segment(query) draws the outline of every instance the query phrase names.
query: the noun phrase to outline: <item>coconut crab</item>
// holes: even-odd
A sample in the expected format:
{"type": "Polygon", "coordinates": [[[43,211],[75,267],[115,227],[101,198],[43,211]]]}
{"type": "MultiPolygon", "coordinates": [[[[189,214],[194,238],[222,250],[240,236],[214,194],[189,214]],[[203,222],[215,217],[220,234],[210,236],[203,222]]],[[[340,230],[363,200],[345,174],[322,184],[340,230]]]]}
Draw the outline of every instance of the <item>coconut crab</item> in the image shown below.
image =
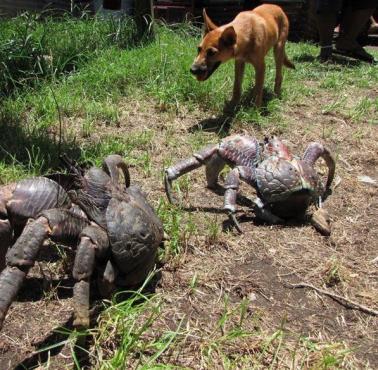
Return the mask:
{"type": "Polygon", "coordinates": [[[260,145],[256,138],[242,135],[233,135],[223,139],[219,144],[212,145],[194,153],[192,157],[182,161],[170,167],[165,170],[165,190],[169,200],[172,204],[174,200],[172,193],[172,181],[185,174],[205,164],[206,170],[207,187],[216,188],[219,174],[226,164],[232,168],[225,180],[224,208],[240,233],[241,228],[235,216],[237,194],[241,179],[256,189],[257,197],[254,202],[256,216],[272,224],[282,223],[286,219],[303,216],[310,205],[315,204],[320,209],[312,214],[311,222],[317,230],[326,235],[330,234],[330,227],[328,217],[321,205],[322,199],[329,189],[334,177],[335,169],[335,161],[329,150],[321,144],[316,142],[310,143],[301,159],[293,156],[285,144],[277,138],[265,139],[264,143],[260,145]],[[321,178],[314,168],[315,163],[320,157],[324,159],[328,168],[328,176],[325,184],[322,183],[321,178]]]}
{"type": "Polygon", "coordinates": [[[127,166],[120,155],[110,155],[104,159],[102,168],[93,167],[88,170],[84,170],[66,157],[62,157],[69,169],[69,174],[57,174],[45,177],[35,177],[0,187],[0,272],[0,328],[10,305],[18,292],[29,270],[34,264],[40,248],[48,239],[76,248],[73,272],[75,283],[73,291],[74,311],[74,327],[89,327],[89,298],[91,275],[98,270],[101,291],[109,294],[117,286],[132,286],[142,283],[153,267],[158,247],[163,238],[163,228],[161,222],[139,188],[130,185],[130,178],[127,166]],[[123,173],[124,185],[121,179],[123,173]]]}

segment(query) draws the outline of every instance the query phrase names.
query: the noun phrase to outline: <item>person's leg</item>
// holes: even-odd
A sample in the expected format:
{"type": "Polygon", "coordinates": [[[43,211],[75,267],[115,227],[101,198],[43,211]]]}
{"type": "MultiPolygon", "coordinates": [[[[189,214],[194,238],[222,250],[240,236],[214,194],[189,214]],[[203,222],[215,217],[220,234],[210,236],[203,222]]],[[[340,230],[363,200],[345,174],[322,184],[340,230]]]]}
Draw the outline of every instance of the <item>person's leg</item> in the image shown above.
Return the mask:
{"type": "Polygon", "coordinates": [[[368,34],[378,34],[378,23],[372,15],[370,18],[370,23],[368,31],[368,34]]]}
{"type": "Polygon", "coordinates": [[[340,35],[336,42],[336,49],[341,51],[350,52],[352,56],[368,61],[374,61],[374,57],[365,51],[357,41],[357,38],[374,12],[375,8],[374,5],[378,5],[378,1],[376,0],[356,1],[350,0],[344,10],[342,14],[340,35]]]}
{"type": "Polygon", "coordinates": [[[316,16],[319,35],[320,43],[320,53],[319,57],[321,61],[326,61],[331,57],[332,53],[332,42],[334,30],[337,22],[339,12],[341,9],[342,4],[342,0],[317,0],[316,5],[316,16]]]}

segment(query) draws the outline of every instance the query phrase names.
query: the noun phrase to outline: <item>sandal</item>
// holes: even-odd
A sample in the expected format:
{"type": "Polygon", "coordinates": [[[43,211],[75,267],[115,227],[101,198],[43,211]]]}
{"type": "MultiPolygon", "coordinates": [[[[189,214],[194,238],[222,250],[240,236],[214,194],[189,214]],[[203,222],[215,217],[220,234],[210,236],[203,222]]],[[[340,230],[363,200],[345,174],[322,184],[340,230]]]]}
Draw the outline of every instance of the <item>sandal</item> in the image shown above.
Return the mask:
{"type": "Polygon", "coordinates": [[[368,53],[364,48],[360,47],[359,48],[349,49],[351,50],[337,48],[333,50],[333,53],[352,58],[374,64],[377,62],[374,57],[374,56],[368,53]]]}

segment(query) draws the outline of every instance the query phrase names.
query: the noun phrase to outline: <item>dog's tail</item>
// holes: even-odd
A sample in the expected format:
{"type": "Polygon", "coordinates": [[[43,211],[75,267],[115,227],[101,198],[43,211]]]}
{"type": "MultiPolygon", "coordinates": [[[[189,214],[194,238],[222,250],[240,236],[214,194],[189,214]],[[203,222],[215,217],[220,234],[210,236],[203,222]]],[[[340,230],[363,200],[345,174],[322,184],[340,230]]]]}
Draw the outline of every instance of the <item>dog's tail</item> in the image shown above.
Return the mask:
{"type": "Polygon", "coordinates": [[[289,60],[286,54],[286,51],[284,54],[284,65],[288,68],[295,69],[295,65],[289,60]]]}

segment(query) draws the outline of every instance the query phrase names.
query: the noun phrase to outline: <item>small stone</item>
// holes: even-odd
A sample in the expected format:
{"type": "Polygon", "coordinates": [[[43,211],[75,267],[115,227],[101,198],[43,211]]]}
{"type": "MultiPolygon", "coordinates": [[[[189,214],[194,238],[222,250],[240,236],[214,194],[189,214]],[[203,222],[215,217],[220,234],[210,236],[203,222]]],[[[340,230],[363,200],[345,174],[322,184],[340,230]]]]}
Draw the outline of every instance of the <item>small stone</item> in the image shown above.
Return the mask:
{"type": "Polygon", "coordinates": [[[275,255],[277,250],[275,248],[271,248],[268,250],[270,255],[274,256],[275,255]]]}
{"type": "Polygon", "coordinates": [[[374,179],[369,176],[363,175],[357,177],[358,181],[369,185],[378,186],[377,180],[374,179]]]}

